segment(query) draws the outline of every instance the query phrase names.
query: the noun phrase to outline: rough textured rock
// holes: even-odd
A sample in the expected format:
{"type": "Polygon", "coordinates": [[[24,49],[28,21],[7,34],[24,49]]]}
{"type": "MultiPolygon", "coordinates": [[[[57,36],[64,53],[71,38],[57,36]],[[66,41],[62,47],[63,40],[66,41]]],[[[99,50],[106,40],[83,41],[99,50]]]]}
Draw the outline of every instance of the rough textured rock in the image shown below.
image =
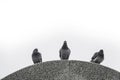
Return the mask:
{"type": "Polygon", "coordinates": [[[1,80],[120,80],[120,73],[114,70],[98,64],[86,62],[80,61],[67,60],[69,61],[64,60],[60,61],[62,60],[58,61],[51,61],[37,64],[27,67],[16,72],[7,76],[8,77],[6,77],[1,80]]]}

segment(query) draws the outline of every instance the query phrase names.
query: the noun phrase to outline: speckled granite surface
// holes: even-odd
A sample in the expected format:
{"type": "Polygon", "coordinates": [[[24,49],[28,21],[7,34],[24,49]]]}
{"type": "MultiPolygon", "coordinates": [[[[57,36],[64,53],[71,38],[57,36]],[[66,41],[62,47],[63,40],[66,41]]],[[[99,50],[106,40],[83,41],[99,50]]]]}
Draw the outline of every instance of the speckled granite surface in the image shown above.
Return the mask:
{"type": "Polygon", "coordinates": [[[98,64],[86,62],[80,61],[68,60],[70,61],[64,61],[58,60],[60,61],[51,61],[38,64],[27,67],[16,72],[7,76],[1,80],[120,80],[120,73],[116,71],[98,64]]]}

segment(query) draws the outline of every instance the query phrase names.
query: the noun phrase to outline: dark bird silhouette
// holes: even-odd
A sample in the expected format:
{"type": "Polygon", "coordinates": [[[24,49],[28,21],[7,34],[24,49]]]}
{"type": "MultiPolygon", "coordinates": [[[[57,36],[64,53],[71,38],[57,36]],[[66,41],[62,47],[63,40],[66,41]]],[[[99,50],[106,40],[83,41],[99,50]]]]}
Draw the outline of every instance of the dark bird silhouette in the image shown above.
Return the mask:
{"type": "Polygon", "coordinates": [[[92,62],[100,64],[104,59],[104,51],[101,49],[100,51],[95,53],[91,59],[91,63],[92,62]]]}
{"type": "Polygon", "coordinates": [[[42,57],[40,51],[39,53],[37,47],[35,50],[34,48],[32,55],[32,59],[34,64],[41,62],[42,62],[42,57]]]}
{"type": "Polygon", "coordinates": [[[59,50],[59,56],[61,60],[68,60],[71,52],[67,45],[67,41],[64,41],[62,48],[59,50]]]}

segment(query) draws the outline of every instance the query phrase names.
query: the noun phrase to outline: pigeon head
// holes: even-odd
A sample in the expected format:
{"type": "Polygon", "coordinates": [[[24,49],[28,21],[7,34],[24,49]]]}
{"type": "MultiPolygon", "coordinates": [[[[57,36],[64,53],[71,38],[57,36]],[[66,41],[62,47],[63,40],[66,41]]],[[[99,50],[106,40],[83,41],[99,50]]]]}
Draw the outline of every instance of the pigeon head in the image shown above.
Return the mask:
{"type": "Polygon", "coordinates": [[[99,55],[102,57],[104,57],[104,51],[102,49],[99,51],[99,55]]]}
{"type": "Polygon", "coordinates": [[[38,49],[36,47],[33,52],[38,52],[38,49]]]}
{"type": "Polygon", "coordinates": [[[68,41],[64,41],[62,48],[63,49],[68,49],[67,42],[68,41]]]}
{"type": "Polygon", "coordinates": [[[102,49],[98,52],[103,53],[103,49],[102,49]]]}

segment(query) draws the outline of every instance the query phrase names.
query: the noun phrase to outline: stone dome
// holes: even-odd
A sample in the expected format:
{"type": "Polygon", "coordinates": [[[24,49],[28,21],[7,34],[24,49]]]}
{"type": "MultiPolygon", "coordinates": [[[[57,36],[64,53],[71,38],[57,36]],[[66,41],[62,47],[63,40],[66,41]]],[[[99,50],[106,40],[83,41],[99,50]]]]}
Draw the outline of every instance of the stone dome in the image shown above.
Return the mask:
{"type": "Polygon", "coordinates": [[[11,74],[2,79],[3,80],[120,80],[120,74],[119,72],[104,66],[97,64],[88,62],[72,60],[60,60],[56,61],[50,61],[36,64],[25,68],[11,74]]]}

